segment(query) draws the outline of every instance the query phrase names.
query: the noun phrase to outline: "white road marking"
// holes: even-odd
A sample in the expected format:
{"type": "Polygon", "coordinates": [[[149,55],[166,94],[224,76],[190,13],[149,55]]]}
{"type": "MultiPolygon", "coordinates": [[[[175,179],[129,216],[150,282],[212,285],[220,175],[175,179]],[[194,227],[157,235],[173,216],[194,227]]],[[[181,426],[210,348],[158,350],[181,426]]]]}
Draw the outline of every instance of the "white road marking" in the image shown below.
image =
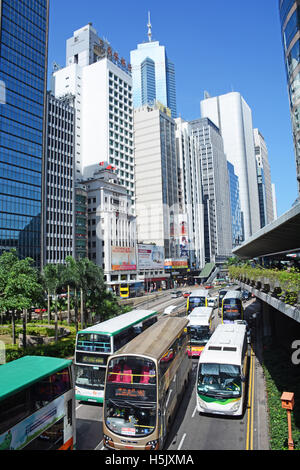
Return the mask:
{"type": "Polygon", "coordinates": [[[197,408],[196,406],[192,415],[192,417],[193,419],[195,415],[197,410],[197,408]]]}
{"type": "Polygon", "coordinates": [[[177,450],[181,450],[181,448],[185,439],[186,435],[186,433],[185,433],[182,438],[180,442],[179,446],[177,450]]]}

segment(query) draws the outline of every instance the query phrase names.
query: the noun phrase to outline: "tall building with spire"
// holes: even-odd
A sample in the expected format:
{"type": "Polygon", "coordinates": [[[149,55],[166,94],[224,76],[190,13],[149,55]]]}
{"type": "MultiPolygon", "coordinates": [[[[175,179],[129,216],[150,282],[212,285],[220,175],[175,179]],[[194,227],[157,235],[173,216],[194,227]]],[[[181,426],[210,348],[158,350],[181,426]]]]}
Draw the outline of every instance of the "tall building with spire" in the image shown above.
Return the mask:
{"type": "Polygon", "coordinates": [[[131,51],[130,56],[130,60],[132,68],[133,98],[133,107],[137,108],[146,104],[152,104],[156,101],[158,101],[171,110],[172,119],[177,117],[176,94],[175,71],[174,64],[168,59],[165,46],[160,45],[158,41],[153,41],[152,36],[152,26],[150,16],[148,12],[148,41],[138,45],[136,50],[131,51]]]}

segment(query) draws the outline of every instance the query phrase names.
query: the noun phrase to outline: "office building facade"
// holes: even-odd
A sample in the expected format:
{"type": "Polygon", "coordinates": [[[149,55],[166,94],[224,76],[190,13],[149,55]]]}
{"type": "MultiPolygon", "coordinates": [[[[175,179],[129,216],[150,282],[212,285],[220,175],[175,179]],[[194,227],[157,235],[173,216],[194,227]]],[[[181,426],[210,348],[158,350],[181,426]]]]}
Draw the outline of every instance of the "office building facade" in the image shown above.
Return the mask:
{"type": "Polygon", "coordinates": [[[234,166],[229,162],[227,162],[228,171],[229,177],[230,197],[230,201],[232,221],[232,247],[234,248],[238,246],[242,243],[244,239],[243,216],[240,205],[239,182],[238,178],[234,170],[234,166]]]}
{"type": "Polygon", "coordinates": [[[177,159],[176,155],[175,122],[170,116],[170,112],[159,103],[151,105],[145,105],[135,110],[134,115],[135,139],[136,185],[136,200],[137,234],[139,243],[154,243],[158,246],[163,246],[166,259],[179,257],[179,241],[177,236],[179,224],[177,159]]]}
{"type": "Polygon", "coordinates": [[[69,92],[75,95],[76,120],[75,151],[76,179],[87,178],[86,168],[105,161],[115,165],[120,180],[120,184],[124,185],[129,195],[134,203],[134,155],[132,82],[130,65],[113,50],[108,42],[98,37],[92,25],[88,25],[75,32],[73,38],[68,41],[67,52],[67,66],[54,72],[52,79],[52,90],[57,98],[69,92]]]}
{"type": "Polygon", "coordinates": [[[165,46],[160,45],[158,41],[152,41],[151,24],[149,20],[148,28],[151,30],[148,33],[148,42],[138,44],[137,49],[130,52],[130,60],[132,68],[133,94],[133,99],[134,109],[147,104],[152,104],[156,101],[158,101],[171,110],[172,118],[177,118],[176,91],[175,68],[174,63],[168,59],[165,46]]]}
{"type": "Polygon", "coordinates": [[[44,242],[45,246],[44,251],[44,264],[53,263],[64,263],[66,256],[75,256],[74,229],[74,202],[75,197],[74,188],[74,128],[75,120],[74,95],[67,95],[62,98],[55,98],[51,93],[47,93],[47,133],[46,137],[47,147],[45,166],[45,192],[44,197],[45,201],[44,234],[45,232],[44,242]]]}
{"type": "Polygon", "coordinates": [[[44,148],[46,113],[46,90],[48,35],[48,15],[49,5],[47,0],[2,0],[1,4],[0,17],[1,24],[0,33],[0,77],[2,97],[0,108],[0,252],[16,248],[19,258],[32,257],[37,266],[41,266],[43,258],[42,251],[42,238],[43,216],[42,201],[44,178],[44,148]]]}
{"type": "Polygon", "coordinates": [[[191,126],[188,122],[180,118],[175,119],[176,127],[176,144],[177,158],[178,180],[178,198],[179,212],[182,218],[181,225],[182,227],[180,235],[180,256],[184,257],[185,254],[188,258],[190,267],[196,269],[201,269],[205,266],[204,245],[204,208],[202,198],[202,184],[200,163],[197,154],[191,126]]]}
{"type": "Polygon", "coordinates": [[[261,228],[270,223],[274,220],[274,213],[272,191],[271,173],[269,161],[268,156],[268,152],[265,140],[262,134],[258,129],[254,129],[254,136],[255,152],[257,168],[257,174],[259,197],[260,216],[261,222],[261,228]]]}
{"type": "Polygon", "coordinates": [[[201,116],[209,118],[220,130],[224,145],[224,150],[227,160],[234,165],[235,171],[239,179],[241,209],[243,213],[245,240],[260,229],[260,220],[259,205],[256,169],[256,164],[253,134],[252,113],[250,108],[241,95],[237,92],[232,92],[227,94],[215,97],[210,97],[201,101],[201,116]]]}
{"type": "Polygon", "coordinates": [[[78,185],[83,187],[87,195],[88,227],[88,255],[89,259],[102,268],[104,273],[104,278],[108,285],[118,292],[118,286],[123,282],[130,283],[137,280],[137,255],[136,232],[136,219],[130,197],[123,185],[119,185],[119,179],[116,173],[107,162],[102,168],[95,166],[93,175],[86,180],[82,180],[78,185]]]}
{"type": "Polygon", "coordinates": [[[300,195],[300,19],[300,5],[299,0],[279,0],[279,6],[282,40],[284,53],[284,57],[287,79],[292,128],[294,148],[296,164],[296,168],[298,195],[300,195]]]}
{"type": "Polygon", "coordinates": [[[197,153],[196,157],[198,160],[200,168],[202,192],[202,197],[204,208],[204,229],[205,263],[222,263],[232,254],[232,234],[229,183],[229,178],[227,168],[227,161],[224,153],[222,137],[219,130],[215,124],[207,118],[201,118],[190,122],[197,153]]]}

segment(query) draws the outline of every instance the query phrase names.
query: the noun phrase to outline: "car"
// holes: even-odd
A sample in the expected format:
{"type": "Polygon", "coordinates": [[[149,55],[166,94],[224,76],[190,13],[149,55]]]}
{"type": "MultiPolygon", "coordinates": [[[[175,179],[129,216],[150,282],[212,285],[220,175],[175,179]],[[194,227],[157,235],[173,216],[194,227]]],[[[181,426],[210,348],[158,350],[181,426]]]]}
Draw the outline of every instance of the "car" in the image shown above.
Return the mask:
{"type": "Polygon", "coordinates": [[[217,297],[208,297],[207,302],[208,307],[213,307],[214,309],[217,305],[217,297]]]}
{"type": "Polygon", "coordinates": [[[181,297],[182,293],[181,291],[173,291],[171,294],[171,298],[176,298],[181,297]]]}
{"type": "Polygon", "coordinates": [[[183,295],[184,298],[186,298],[190,296],[191,294],[191,292],[184,292],[183,295]]]}
{"type": "Polygon", "coordinates": [[[251,297],[251,293],[247,291],[243,290],[245,291],[242,291],[242,299],[245,300],[249,300],[251,297]]]}
{"type": "Polygon", "coordinates": [[[35,310],[34,308],[34,313],[37,313],[40,314],[44,313],[48,310],[44,308],[36,308],[35,310]]]}
{"type": "Polygon", "coordinates": [[[207,285],[206,284],[205,289],[210,289],[214,287],[211,285],[207,285]]]}

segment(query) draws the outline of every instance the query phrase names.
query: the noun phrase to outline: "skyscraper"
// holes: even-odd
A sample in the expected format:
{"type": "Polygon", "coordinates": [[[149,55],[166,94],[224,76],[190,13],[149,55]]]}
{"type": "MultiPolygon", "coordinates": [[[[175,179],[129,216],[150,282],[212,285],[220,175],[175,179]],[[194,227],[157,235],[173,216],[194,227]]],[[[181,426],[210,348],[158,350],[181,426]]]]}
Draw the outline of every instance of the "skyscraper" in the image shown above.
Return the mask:
{"type": "Polygon", "coordinates": [[[260,229],[260,219],[256,170],[256,164],[253,134],[252,113],[250,108],[239,92],[232,92],[227,94],[215,97],[208,98],[201,101],[201,113],[202,117],[208,117],[220,130],[224,144],[224,151],[229,162],[233,164],[236,173],[239,179],[241,209],[243,213],[245,240],[260,229]]]}
{"type": "Polygon", "coordinates": [[[136,50],[131,51],[130,56],[130,60],[132,68],[133,98],[133,104],[135,109],[145,104],[151,104],[156,100],[171,110],[172,118],[177,118],[176,97],[175,70],[174,64],[167,57],[165,46],[160,45],[158,41],[152,41],[152,27],[149,16],[148,27],[148,42],[143,43],[138,45],[136,50]]]}
{"type": "Polygon", "coordinates": [[[42,262],[42,199],[44,179],[43,156],[46,116],[46,88],[47,66],[48,32],[48,14],[49,4],[48,0],[2,0],[0,6],[1,23],[0,32],[0,79],[2,87],[5,91],[6,102],[0,105],[0,251],[16,248],[20,259],[29,256],[33,258],[38,267],[42,262]]]}
{"type": "Polygon", "coordinates": [[[234,170],[234,166],[229,162],[227,162],[228,172],[229,176],[230,194],[230,199],[232,222],[232,246],[233,248],[239,245],[243,242],[244,238],[243,221],[240,205],[239,183],[238,178],[234,170]]]}
{"type": "Polygon", "coordinates": [[[266,144],[264,138],[258,129],[254,129],[254,135],[255,151],[257,166],[258,187],[259,193],[260,212],[261,222],[261,227],[262,227],[270,223],[274,220],[274,215],[273,202],[272,191],[271,174],[269,162],[268,157],[268,152],[266,144]]]}
{"type": "Polygon", "coordinates": [[[165,246],[165,258],[175,258],[179,256],[179,250],[178,237],[176,240],[176,230],[178,226],[178,182],[175,135],[175,122],[165,108],[156,102],[153,106],[146,105],[136,109],[134,113],[135,141],[136,183],[136,209],[138,242],[143,243],[154,243],[158,246],[165,246]]]}
{"type": "MultiPolygon", "coordinates": [[[[134,200],[133,110],[131,67],[111,47],[108,42],[98,37],[92,25],[89,24],[74,33],[73,38],[68,41],[67,54],[67,67],[58,70],[53,73],[52,90],[56,97],[64,96],[67,92],[75,95],[76,122],[75,145],[75,167],[76,180],[88,177],[87,169],[98,165],[102,162],[108,162],[116,166],[121,185],[126,187],[128,193],[134,200]]],[[[92,174],[96,168],[92,168],[92,174]]]]}
{"type": "Polygon", "coordinates": [[[176,140],[177,160],[178,182],[178,197],[179,211],[185,218],[187,236],[185,236],[185,244],[181,243],[186,249],[191,268],[201,269],[205,266],[204,243],[204,208],[202,199],[203,195],[201,173],[201,167],[196,149],[195,141],[190,123],[180,118],[175,118],[176,128],[176,140]]]}
{"type": "Polygon", "coordinates": [[[205,262],[222,263],[227,257],[231,256],[232,250],[232,239],[229,180],[226,157],[224,153],[222,137],[219,130],[210,119],[206,118],[190,121],[193,137],[195,141],[196,151],[196,156],[202,181],[202,197],[204,208],[204,226],[205,262]]]}
{"type": "Polygon", "coordinates": [[[67,95],[63,98],[56,98],[50,93],[47,94],[47,114],[48,118],[47,135],[47,145],[45,179],[45,233],[44,264],[53,263],[63,263],[67,256],[75,256],[74,230],[75,225],[74,214],[74,203],[75,199],[74,178],[74,124],[75,120],[74,99],[74,95],[67,95]]]}
{"type": "Polygon", "coordinates": [[[300,23],[299,19],[300,13],[300,7],[299,0],[279,0],[279,5],[281,28],[282,40],[284,52],[284,57],[286,69],[292,126],[294,148],[296,163],[296,171],[298,187],[298,192],[300,197],[300,99],[300,73],[299,69],[300,57],[300,37],[299,39],[300,23]]]}

